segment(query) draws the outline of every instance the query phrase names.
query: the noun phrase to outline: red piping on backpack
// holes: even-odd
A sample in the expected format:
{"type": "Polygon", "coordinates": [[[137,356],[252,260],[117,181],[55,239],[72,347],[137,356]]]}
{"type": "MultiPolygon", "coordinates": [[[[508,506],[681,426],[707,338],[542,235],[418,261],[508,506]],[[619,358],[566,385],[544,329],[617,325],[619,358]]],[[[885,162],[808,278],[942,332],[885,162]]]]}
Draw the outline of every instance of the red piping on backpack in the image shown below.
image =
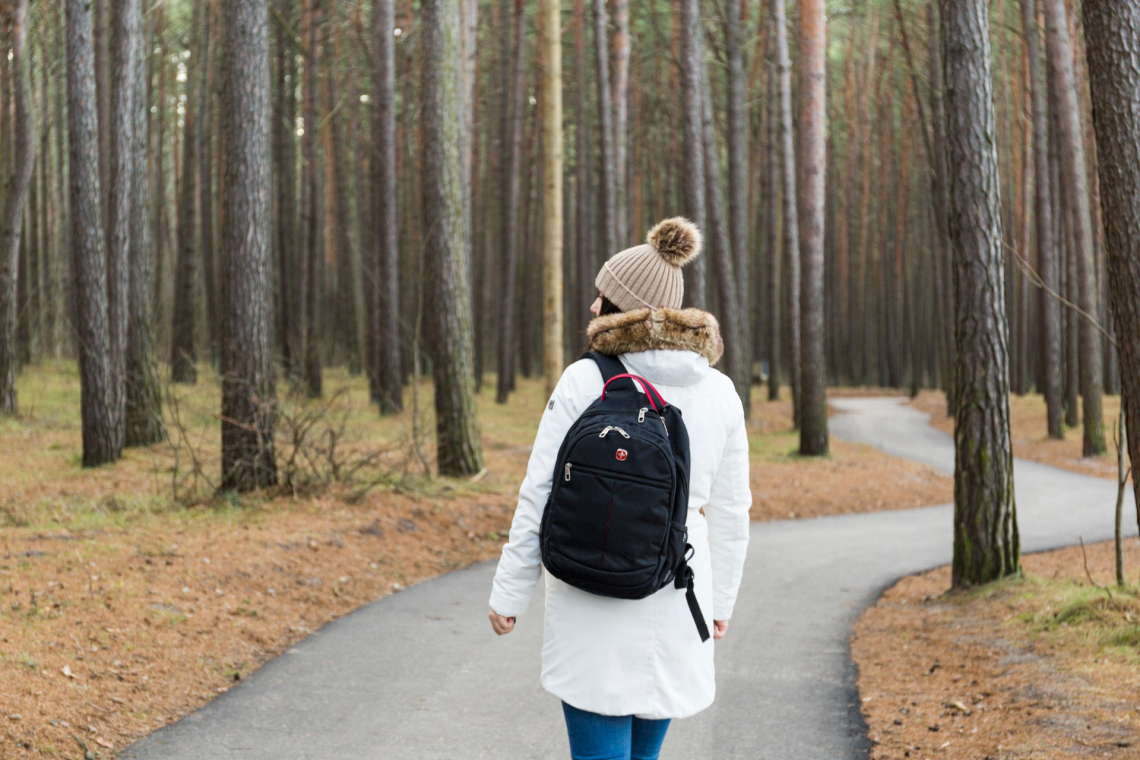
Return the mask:
{"type": "Polygon", "coordinates": [[[668,406],[658,390],[647,380],[643,377],[627,373],[616,375],[606,382],[600,398],[604,400],[609,384],[616,380],[624,378],[628,378],[641,384],[652,408],[656,412],[661,413],[654,399],[654,394],[660,403],[662,408],[668,406]]]}

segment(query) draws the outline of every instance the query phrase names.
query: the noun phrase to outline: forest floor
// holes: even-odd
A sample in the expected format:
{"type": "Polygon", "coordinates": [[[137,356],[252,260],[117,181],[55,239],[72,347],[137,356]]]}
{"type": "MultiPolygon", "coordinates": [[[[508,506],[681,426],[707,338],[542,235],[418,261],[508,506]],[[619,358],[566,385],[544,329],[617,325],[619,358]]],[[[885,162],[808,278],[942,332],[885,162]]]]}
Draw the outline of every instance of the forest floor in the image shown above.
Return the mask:
{"type": "MultiPolygon", "coordinates": [[[[1011,431],[1014,456],[1083,474],[1116,480],[1117,464],[1113,435],[1120,409],[1119,396],[1103,396],[1103,413],[1108,453],[1098,457],[1086,458],[1082,456],[1083,426],[1066,429],[1065,440],[1050,439],[1047,435],[1047,418],[1044,397],[1039,394],[1011,395],[1011,431]]],[[[946,415],[946,397],[942,391],[927,390],[922,392],[910,402],[912,406],[931,415],[931,424],[953,436],[954,419],[946,415]]]]}
{"type": "MultiPolygon", "coordinates": [[[[1090,577],[1110,590],[1095,588],[1087,576],[1080,546],[1023,557],[1024,577],[1006,580],[970,592],[949,594],[950,572],[946,567],[901,580],[858,620],[852,640],[852,653],[859,670],[859,688],[872,742],[872,760],[932,758],[985,759],[1095,757],[1138,758],[1140,750],[1140,586],[1114,587],[1114,547],[1110,543],[1087,546],[1090,577]]],[[[1140,551],[1134,538],[1127,541],[1126,571],[1134,581],[1140,567],[1140,551]]]]}
{"type": "MultiPolygon", "coordinates": [[[[381,420],[369,405],[364,381],[333,370],[325,375],[326,401],[283,400],[279,457],[291,464],[292,485],[250,495],[215,494],[209,477],[218,470],[218,384],[204,367],[199,384],[166,389],[171,442],[129,452],[118,464],[93,470],[80,468],[79,383],[73,363],[27,368],[18,385],[23,416],[0,424],[0,756],[101,757],[194,710],[327,622],[422,580],[497,556],[504,542],[544,400],[541,382],[522,379],[509,405],[497,406],[483,393],[479,400],[487,471],[473,479],[425,478],[413,445],[414,430],[432,430],[430,383],[420,385],[419,412],[381,420]]],[[[789,401],[769,402],[758,387],[750,427],[754,520],[769,520],[948,503],[953,482],[932,469],[883,454],[869,446],[833,441],[831,457],[816,460],[798,457],[789,401]]],[[[430,465],[433,445],[426,435],[420,447],[430,465]]]]}

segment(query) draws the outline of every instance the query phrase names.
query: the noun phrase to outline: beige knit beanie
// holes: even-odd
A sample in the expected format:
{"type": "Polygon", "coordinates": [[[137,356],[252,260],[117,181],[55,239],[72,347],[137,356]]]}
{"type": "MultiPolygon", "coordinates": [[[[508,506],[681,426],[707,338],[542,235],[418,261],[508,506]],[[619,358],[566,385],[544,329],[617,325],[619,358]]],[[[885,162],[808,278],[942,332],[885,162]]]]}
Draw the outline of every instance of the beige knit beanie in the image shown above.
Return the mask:
{"type": "Polygon", "coordinates": [[[624,312],[645,308],[657,309],[662,308],[678,309],[682,305],[684,286],[681,267],[698,256],[701,250],[702,238],[699,229],[687,219],[676,217],[659,222],[648,234],[647,243],[618,253],[604,263],[595,280],[596,287],[601,294],[624,312]]]}

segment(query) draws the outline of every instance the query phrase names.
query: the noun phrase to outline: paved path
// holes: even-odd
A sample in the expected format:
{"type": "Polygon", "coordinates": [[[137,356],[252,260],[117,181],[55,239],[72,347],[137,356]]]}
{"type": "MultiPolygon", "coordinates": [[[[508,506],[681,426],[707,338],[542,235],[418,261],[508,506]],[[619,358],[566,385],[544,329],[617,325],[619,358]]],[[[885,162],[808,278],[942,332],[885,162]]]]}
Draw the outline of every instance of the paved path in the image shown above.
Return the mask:
{"type": "MultiPolygon", "coordinates": [[[[495,638],[486,620],[486,601],[495,564],[485,563],[423,584],[380,601],[325,627],[196,713],[127,749],[123,757],[136,759],[399,760],[563,760],[569,756],[558,702],[538,686],[542,593],[511,636],[495,638]]],[[[717,645],[718,697],[712,709],[674,725],[665,743],[662,760],[703,759],[844,760],[866,757],[868,748],[847,644],[850,622],[888,585],[901,576],[948,563],[951,558],[951,507],[942,507],[753,525],[746,575],[729,635],[717,645]]],[[[1023,546],[1029,551],[1112,537],[1115,487],[1110,483],[1019,460],[1016,465],[1016,487],[1023,546]]],[[[843,439],[872,443],[891,453],[952,471],[953,451],[951,439],[927,425],[925,416],[893,399],[843,399],[832,403],[846,413],[832,419],[832,433],[843,439]]]]}

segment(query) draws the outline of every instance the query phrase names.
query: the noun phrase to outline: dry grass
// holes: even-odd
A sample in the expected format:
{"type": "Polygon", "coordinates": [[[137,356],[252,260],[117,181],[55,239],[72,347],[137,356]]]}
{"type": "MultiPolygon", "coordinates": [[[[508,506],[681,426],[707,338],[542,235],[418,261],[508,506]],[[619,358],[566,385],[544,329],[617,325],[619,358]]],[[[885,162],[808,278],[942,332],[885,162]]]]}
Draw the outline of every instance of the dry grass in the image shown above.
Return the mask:
{"type": "MultiPolygon", "coordinates": [[[[487,470],[477,481],[424,478],[411,449],[412,414],[381,420],[369,405],[363,381],[332,370],[325,375],[326,396],[335,399],[330,415],[346,418],[345,445],[382,454],[379,467],[354,482],[246,495],[191,493],[191,480],[181,479],[181,499],[172,498],[172,482],[186,471],[191,447],[209,475],[217,471],[219,388],[205,367],[196,386],[172,388],[183,422],[178,455],[169,443],[130,452],[116,465],[91,470],[80,467],[79,382],[73,365],[61,363],[27,369],[18,382],[23,416],[0,421],[0,720],[0,757],[84,757],[78,741],[100,758],[200,706],[321,625],[387,594],[444,572],[498,556],[545,400],[541,382],[523,380],[508,406],[495,405],[486,392],[478,399],[487,470]]],[[[788,402],[767,403],[757,392],[750,432],[755,519],[775,519],[947,502],[950,480],[867,447],[834,442],[830,458],[798,458],[788,402]]],[[[430,460],[433,453],[430,383],[420,384],[422,445],[430,460]]],[[[285,400],[295,412],[315,408],[309,401],[285,400]]]]}
{"type": "MultiPolygon", "coordinates": [[[[968,593],[945,594],[949,581],[948,567],[902,580],[857,622],[851,648],[859,670],[859,687],[874,746],[872,760],[945,757],[965,760],[1088,757],[1140,758],[1140,587],[1104,592],[1087,583],[1080,547],[1023,557],[1026,577],[1003,581],[968,593]]],[[[1087,547],[1092,576],[1104,585],[1114,576],[1112,543],[1087,547]]],[[[1127,542],[1127,568],[1134,579],[1140,565],[1140,552],[1134,539],[1127,542]]]]}
{"type": "MultiPolygon", "coordinates": [[[[1112,479],[1118,476],[1112,433],[1118,419],[1120,408],[1119,396],[1103,396],[1103,413],[1109,453],[1100,457],[1082,458],[1082,427],[1066,430],[1065,440],[1048,439],[1046,409],[1043,395],[1028,394],[1024,396],[1011,395],[1011,434],[1015,457],[1039,462],[1083,474],[1112,479]]],[[[911,402],[912,406],[931,415],[931,424],[948,433],[953,435],[954,420],[946,415],[945,393],[939,391],[924,391],[911,402]]]]}

